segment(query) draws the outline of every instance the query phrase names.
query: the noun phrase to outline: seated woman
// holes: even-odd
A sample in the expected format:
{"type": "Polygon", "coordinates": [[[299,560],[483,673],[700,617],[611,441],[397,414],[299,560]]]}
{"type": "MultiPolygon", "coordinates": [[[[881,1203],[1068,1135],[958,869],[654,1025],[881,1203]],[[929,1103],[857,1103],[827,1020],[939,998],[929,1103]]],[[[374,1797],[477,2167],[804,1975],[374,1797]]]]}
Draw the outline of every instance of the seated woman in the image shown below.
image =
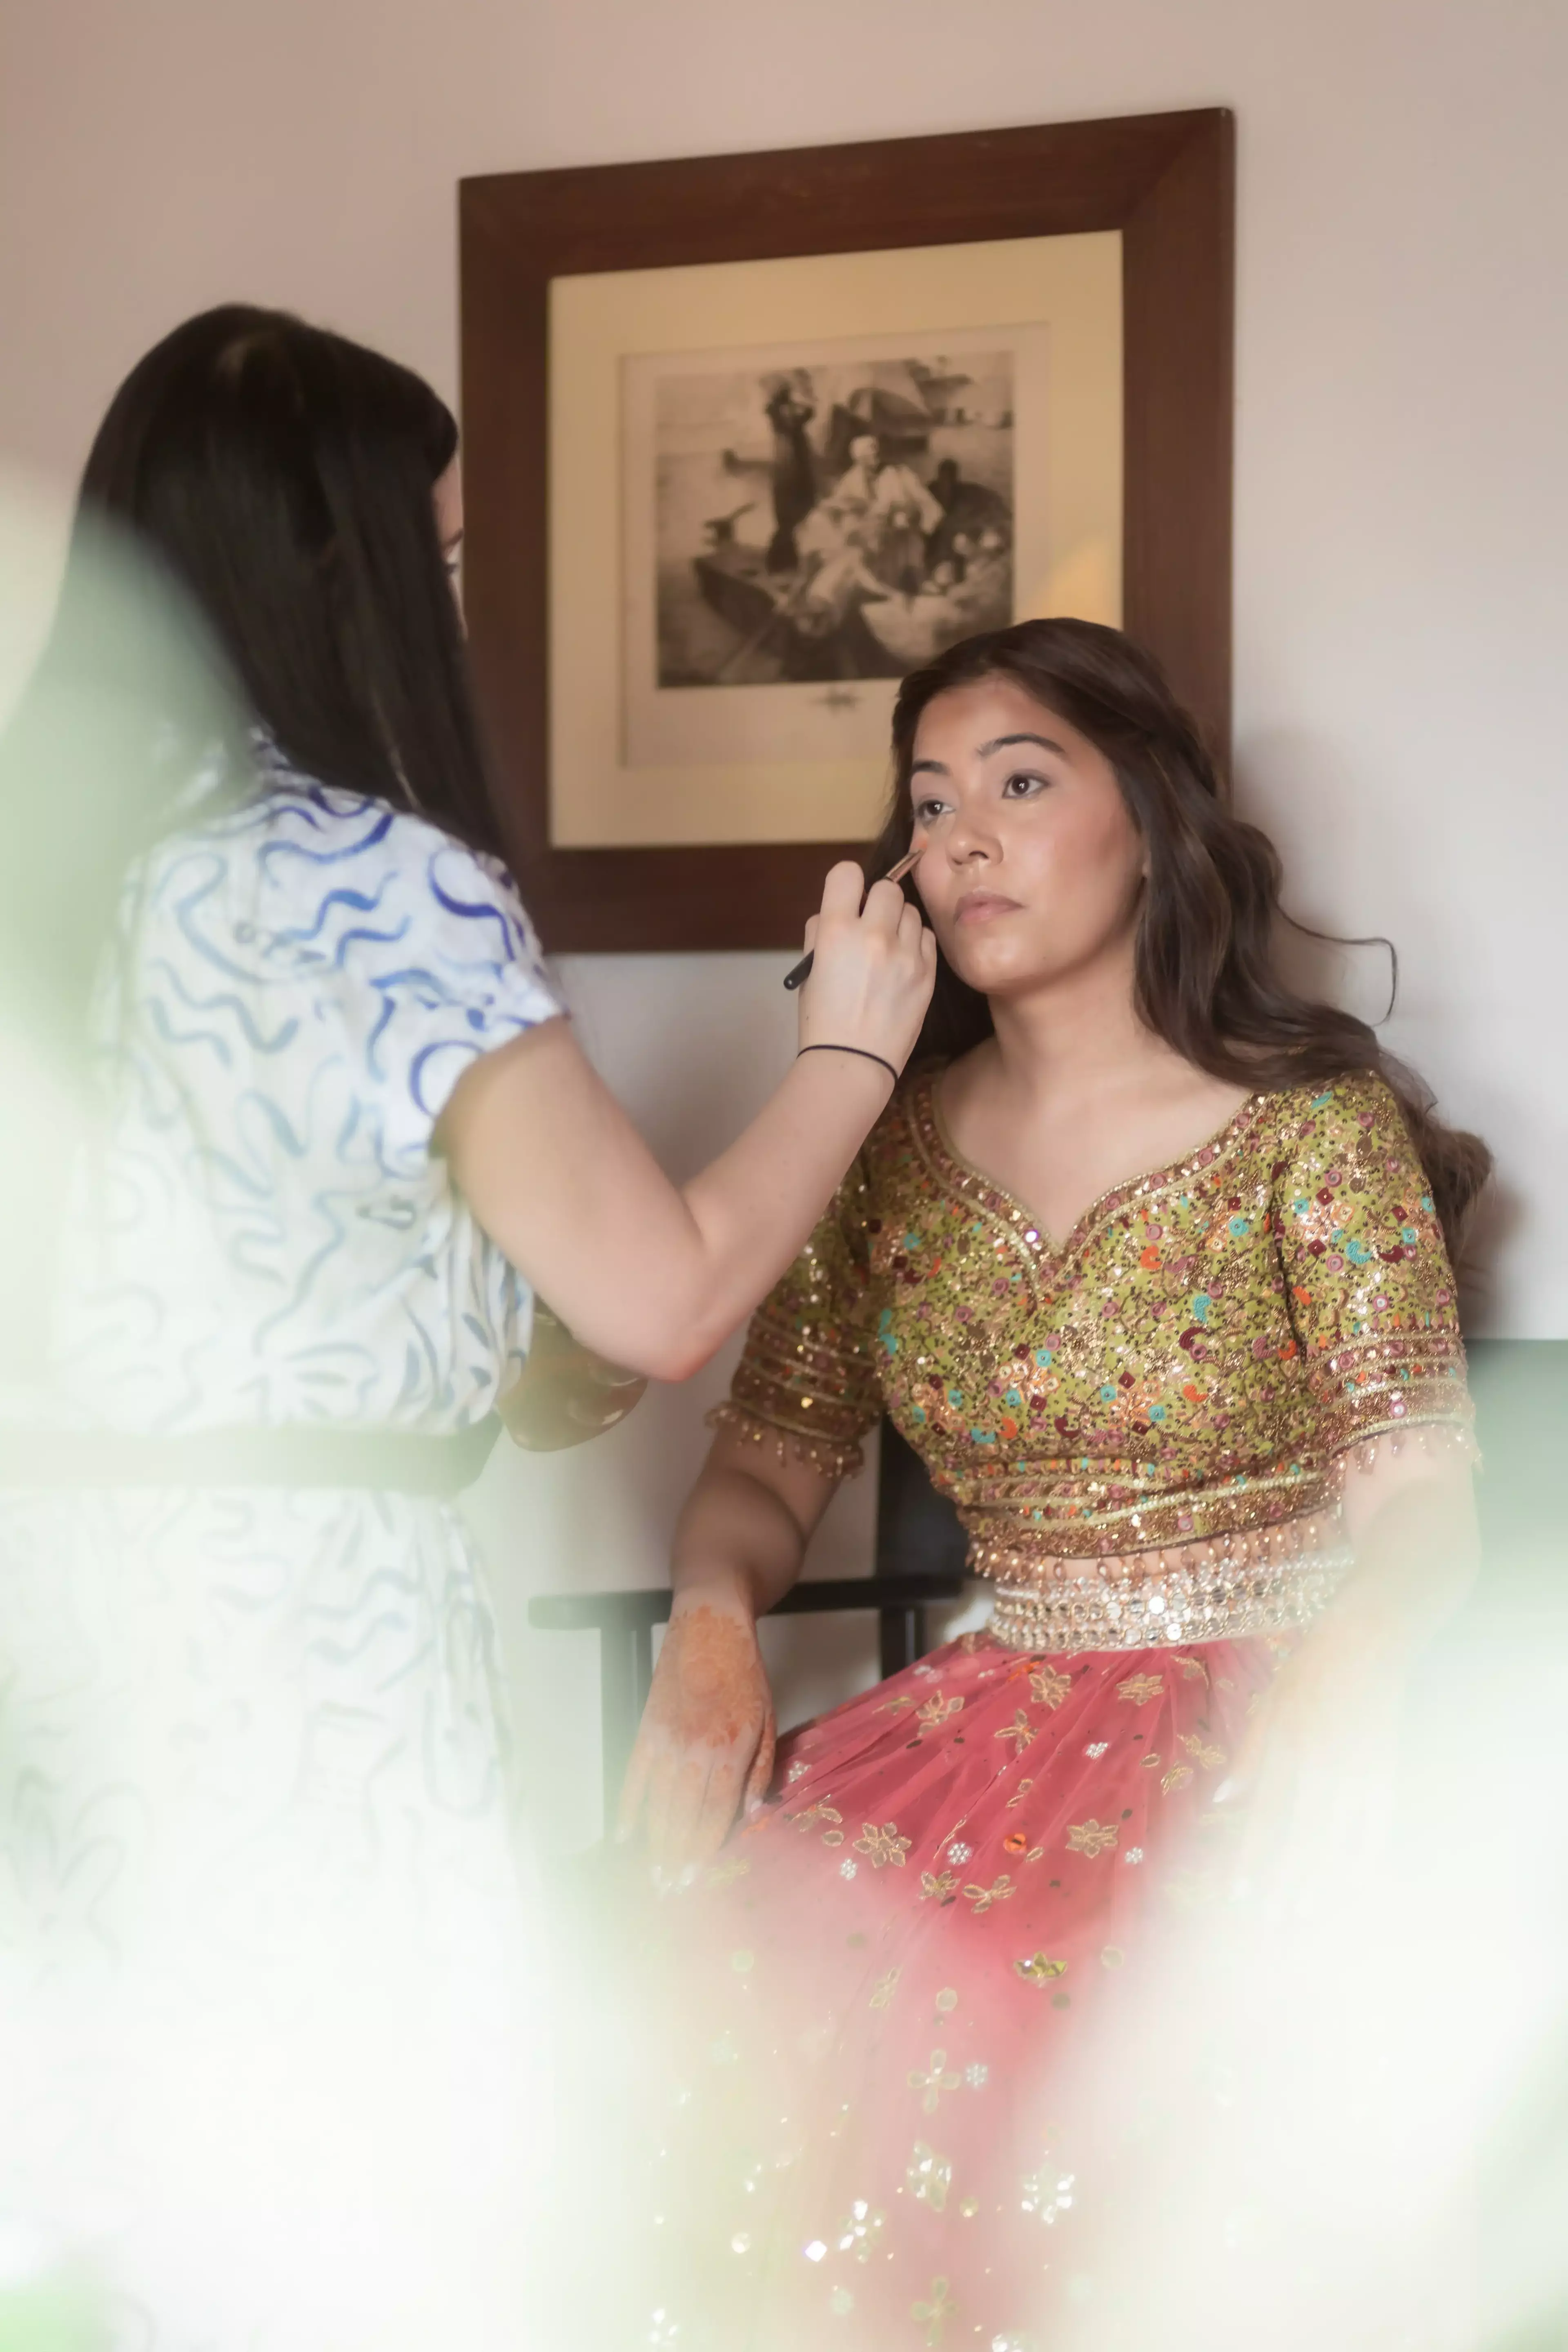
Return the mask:
{"type": "Polygon", "coordinates": [[[896,796],[875,871],[922,835],[914,879],[943,957],[920,1068],[899,1089],[806,1250],[759,1313],[675,1547],[675,1606],[626,1790],[623,1831],[644,1827],[658,1873],[700,1889],[667,1912],[689,2011],[670,2156],[717,2138],[734,2164],[660,2199],[671,2263],[655,2341],[750,2347],[1057,2344],[1085,2282],[1068,2248],[1111,2200],[1088,2041],[1147,1971],[1177,1863],[1199,1884],[1223,1782],[1252,1781],[1257,1812],[1331,1723],[1348,1774],[1358,1728],[1387,1715],[1402,1654],[1471,1572],[1470,1422],[1450,1252],[1489,1164],[1484,1146],[1437,1123],[1426,1091],[1352,1015],[1293,994],[1269,961],[1280,869],[1268,841],[1228,809],[1201,742],[1151,659],[1110,629],[1057,619],[969,639],[905,681],[895,711],[896,796]],[[996,1588],[989,1623],[787,1738],[778,1752],[754,1621],[796,1578],[809,1535],[884,1411],[960,1507],[974,1570],[996,1588]]]}

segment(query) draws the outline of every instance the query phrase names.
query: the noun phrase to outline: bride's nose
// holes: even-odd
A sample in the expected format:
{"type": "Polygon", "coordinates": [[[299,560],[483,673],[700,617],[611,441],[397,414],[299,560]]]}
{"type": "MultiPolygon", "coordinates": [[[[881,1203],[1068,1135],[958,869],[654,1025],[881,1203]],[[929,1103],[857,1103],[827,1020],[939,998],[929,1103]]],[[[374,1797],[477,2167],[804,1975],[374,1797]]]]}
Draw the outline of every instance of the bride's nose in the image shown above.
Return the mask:
{"type": "Polygon", "coordinates": [[[944,846],[950,863],[956,867],[977,862],[990,862],[996,856],[998,848],[995,834],[984,822],[981,812],[967,813],[960,808],[946,829],[944,846]]]}

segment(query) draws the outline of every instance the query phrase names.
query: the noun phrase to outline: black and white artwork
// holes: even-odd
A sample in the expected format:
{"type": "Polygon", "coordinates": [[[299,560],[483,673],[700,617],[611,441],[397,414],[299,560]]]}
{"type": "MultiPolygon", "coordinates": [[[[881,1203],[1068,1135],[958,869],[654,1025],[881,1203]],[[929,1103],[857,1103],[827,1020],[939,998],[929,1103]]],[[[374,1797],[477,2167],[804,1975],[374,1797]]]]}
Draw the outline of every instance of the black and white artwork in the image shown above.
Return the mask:
{"type": "Polygon", "coordinates": [[[861,355],[850,349],[790,364],[661,373],[651,390],[657,686],[666,689],[838,684],[898,677],[965,635],[1010,622],[1014,606],[1015,382],[1011,350],[925,348],[887,356],[885,341],[861,355]]]}
{"type": "Polygon", "coordinates": [[[1030,320],[1012,325],[914,328],[906,332],[623,355],[620,374],[621,757],[630,771],[812,767],[819,798],[875,792],[864,780],[882,772],[897,680],[956,642],[1034,610],[1052,569],[1047,430],[1055,407],[1048,371],[1050,325],[1030,320]]]}

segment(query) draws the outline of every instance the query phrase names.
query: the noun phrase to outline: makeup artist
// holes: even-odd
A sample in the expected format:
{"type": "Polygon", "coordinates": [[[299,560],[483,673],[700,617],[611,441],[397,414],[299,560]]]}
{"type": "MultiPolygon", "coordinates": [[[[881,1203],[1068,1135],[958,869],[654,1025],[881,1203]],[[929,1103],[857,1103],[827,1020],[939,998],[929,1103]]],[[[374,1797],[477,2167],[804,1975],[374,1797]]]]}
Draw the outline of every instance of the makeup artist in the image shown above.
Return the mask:
{"type": "MultiPolygon", "coordinates": [[[[72,1209],[42,1373],[0,1434],[0,1646],[11,1663],[0,1780],[0,1880],[16,1888],[37,1982],[68,1983],[85,1954],[153,1991],[153,2046],[109,2049],[76,2123],[121,2227],[99,2259],[158,2335],[258,2352],[503,2339],[530,2148],[506,2142],[538,2116],[508,1994],[533,1931],[509,1821],[490,1611],[470,1539],[447,1501],[474,1475],[529,1353],[536,1285],[583,1346],[650,1378],[693,1372],[791,1265],[894,1088],[932,990],[933,940],[899,888],[836,866],[807,933],[816,966],[800,997],[800,1053],[755,1122],[685,1187],[671,1183],[581,1053],[501,859],[454,588],[462,520],[454,418],[424,382],[392,362],[283,314],[232,306],[188,320],[140,362],[113,400],[86,467],[83,522],[117,524],[191,602],[249,722],[247,755],[193,763],[178,822],[132,866],[100,1007],[98,1177],[72,1209]],[[181,2228],[167,2231],[144,2208],[151,2131],[177,2146],[181,2228]],[[133,2089],[193,2074],[170,2034],[200,2029],[203,2095],[186,2112],[133,2089]],[[300,2034],[257,2060],[253,2022],[285,1977],[300,2034]],[[236,1952],[254,1972],[243,2029],[228,2011],[236,1952]]],[[[0,787],[25,792],[26,710],[0,752],[0,787]]]]}

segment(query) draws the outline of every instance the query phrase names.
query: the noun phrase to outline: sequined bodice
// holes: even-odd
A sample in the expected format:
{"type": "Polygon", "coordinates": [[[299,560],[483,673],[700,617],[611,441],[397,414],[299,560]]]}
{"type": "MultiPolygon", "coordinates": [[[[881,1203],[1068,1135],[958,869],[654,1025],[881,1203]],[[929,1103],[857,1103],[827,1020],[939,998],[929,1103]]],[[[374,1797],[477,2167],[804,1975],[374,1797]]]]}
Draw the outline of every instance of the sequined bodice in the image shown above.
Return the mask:
{"type": "Polygon", "coordinates": [[[1112,1190],[1055,1246],[1018,1202],[959,1158],[942,1132],[929,1070],[901,1087],[806,1250],[754,1318],[725,1417],[780,1433],[833,1469],[855,1466],[860,1437],[884,1409],[960,1507],[977,1566],[997,1574],[1031,1555],[1090,1557],[1242,1536],[1331,1505],[1334,1460],[1352,1443],[1409,1424],[1468,1421],[1455,1287],[1426,1184],[1394,1097],[1372,1076],[1253,1097],[1213,1139],[1178,1163],[1112,1190]]]}

